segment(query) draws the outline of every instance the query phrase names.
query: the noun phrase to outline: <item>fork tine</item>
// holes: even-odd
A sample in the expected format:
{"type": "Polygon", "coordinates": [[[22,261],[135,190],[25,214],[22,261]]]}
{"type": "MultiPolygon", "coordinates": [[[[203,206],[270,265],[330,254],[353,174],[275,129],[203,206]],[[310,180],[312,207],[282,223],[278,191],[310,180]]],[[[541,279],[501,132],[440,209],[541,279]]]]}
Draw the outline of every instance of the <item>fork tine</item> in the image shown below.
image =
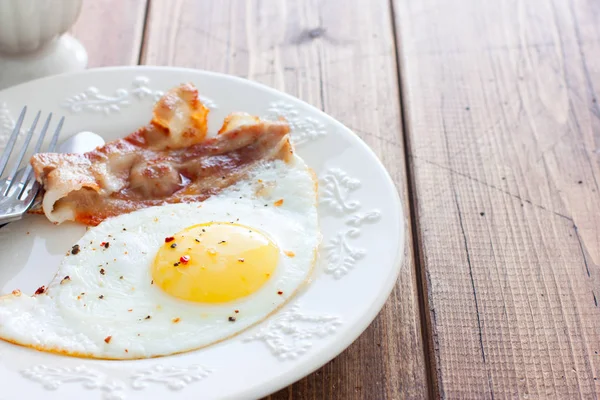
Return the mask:
{"type": "MultiPolygon", "coordinates": [[[[47,150],[48,152],[52,152],[55,148],[60,134],[64,123],[65,117],[63,116],[60,120],[51,139],[51,141],[47,150]]],[[[23,197],[23,195],[33,189],[33,187],[36,183],[35,179],[29,179],[30,172],[32,167],[29,166],[27,175],[27,179],[24,183],[24,186],[20,193],[19,197],[23,197]]],[[[44,125],[44,130],[46,127],[44,125]]]]}
{"type": "Polygon", "coordinates": [[[0,177],[3,174],[11,154],[22,125],[27,108],[25,105],[22,110],[15,126],[4,151],[0,159],[0,177]]]}
{"type": "Polygon", "coordinates": [[[65,119],[64,115],[60,120],[56,128],[50,143],[47,151],[49,152],[53,152],[54,151],[63,125],[65,119]]]}
{"type": "Polygon", "coordinates": [[[17,172],[26,152],[34,132],[41,114],[39,110],[31,126],[26,135],[25,140],[17,157],[17,160],[14,162],[8,177],[7,176],[8,186],[5,192],[5,196],[8,193],[13,185],[17,172]]]}
{"type": "MultiPolygon", "coordinates": [[[[52,118],[52,113],[50,113],[47,118],[44,124],[37,141],[34,150],[34,154],[39,153],[52,118]]],[[[19,182],[19,185],[23,185],[29,180],[32,170],[31,164],[28,164],[19,182]]],[[[24,193],[25,188],[24,186],[20,194],[24,193]]]]}

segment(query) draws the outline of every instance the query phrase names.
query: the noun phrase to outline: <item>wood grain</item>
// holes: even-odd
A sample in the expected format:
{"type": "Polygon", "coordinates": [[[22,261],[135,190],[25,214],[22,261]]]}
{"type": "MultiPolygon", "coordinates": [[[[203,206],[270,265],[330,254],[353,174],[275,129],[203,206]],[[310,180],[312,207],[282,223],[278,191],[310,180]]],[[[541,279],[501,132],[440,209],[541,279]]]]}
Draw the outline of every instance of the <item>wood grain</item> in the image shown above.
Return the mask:
{"type": "Polygon", "coordinates": [[[597,399],[600,392],[600,109],[600,2],[581,0],[420,0],[394,0],[405,120],[418,239],[418,251],[427,292],[427,314],[431,367],[437,397],[466,399],[523,398],[597,399]]]}
{"type": "Polygon", "coordinates": [[[89,68],[120,65],[137,65],[139,59],[147,4],[147,0],[96,0],[83,2],[81,14],[70,32],[86,47],[89,59],[88,64],[89,68]]]}
{"type": "MultiPolygon", "coordinates": [[[[395,53],[389,5],[386,1],[355,0],[342,2],[292,1],[178,1],[152,0],[142,60],[145,64],[186,66],[228,73],[256,80],[296,96],[322,109],[351,128],[367,142],[387,166],[403,198],[407,198],[399,107],[395,53]]],[[[406,257],[396,289],[380,315],[365,333],[343,354],[315,373],[271,397],[275,399],[372,399],[425,398],[427,393],[411,239],[407,234],[406,257]]]]}

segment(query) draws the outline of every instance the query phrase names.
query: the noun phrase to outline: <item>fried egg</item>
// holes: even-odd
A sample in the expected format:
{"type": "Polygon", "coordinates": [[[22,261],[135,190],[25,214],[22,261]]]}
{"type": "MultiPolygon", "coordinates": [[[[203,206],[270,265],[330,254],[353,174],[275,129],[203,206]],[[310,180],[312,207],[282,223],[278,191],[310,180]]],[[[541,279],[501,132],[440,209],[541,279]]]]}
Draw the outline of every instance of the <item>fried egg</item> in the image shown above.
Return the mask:
{"type": "Polygon", "coordinates": [[[148,208],[108,219],[86,232],[63,260],[53,281],[31,297],[16,291],[0,298],[0,338],[36,349],[92,358],[115,359],[131,359],[163,356],[197,349],[231,337],[263,320],[289,300],[310,278],[320,240],[316,207],[316,184],[311,171],[300,158],[294,157],[290,162],[274,161],[261,163],[243,180],[201,203],[175,204],[148,208]]]}

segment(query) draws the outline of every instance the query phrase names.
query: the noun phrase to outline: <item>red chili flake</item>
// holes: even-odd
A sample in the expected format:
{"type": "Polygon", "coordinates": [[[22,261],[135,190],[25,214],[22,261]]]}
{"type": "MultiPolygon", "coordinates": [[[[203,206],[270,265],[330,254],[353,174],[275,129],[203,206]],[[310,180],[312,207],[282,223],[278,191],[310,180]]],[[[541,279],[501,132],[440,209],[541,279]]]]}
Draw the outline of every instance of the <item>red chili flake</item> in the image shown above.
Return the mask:
{"type": "Polygon", "coordinates": [[[109,247],[110,243],[108,242],[102,242],[100,245],[100,246],[105,248],[106,250],[109,247]]]}
{"type": "Polygon", "coordinates": [[[101,275],[105,275],[105,271],[102,267],[99,272],[100,272],[101,275]]]}
{"type": "Polygon", "coordinates": [[[176,319],[175,317],[172,321],[173,323],[177,323],[180,322],[180,318],[178,316],[176,319]]]}
{"type": "Polygon", "coordinates": [[[46,289],[45,286],[43,286],[39,287],[35,292],[35,295],[43,294],[44,293],[46,289]]]}
{"type": "Polygon", "coordinates": [[[124,349],[126,353],[128,353],[128,349],[124,349]]]}
{"type": "Polygon", "coordinates": [[[129,309],[126,311],[131,312],[133,311],[133,309],[129,309]]]}
{"type": "Polygon", "coordinates": [[[174,239],[175,241],[175,238],[171,236],[172,237],[166,237],[165,239],[165,243],[168,243],[173,241],[174,239]]]}
{"type": "Polygon", "coordinates": [[[283,293],[283,291],[278,291],[277,293],[278,295],[282,295],[283,293]]]}
{"type": "Polygon", "coordinates": [[[231,316],[227,319],[231,322],[235,322],[236,320],[236,318],[231,316]]]}
{"type": "Polygon", "coordinates": [[[106,344],[110,343],[110,342],[112,338],[112,336],[107,336],[104,340],[106,344]]]}
{"type": "Polygon", "coordinates": [[[239,313],[239,310],[234,310],[235,313],[239,313]]]}
{"type": "Polygon", "coordinates": [[[280,199],[274,202],[274,206],[278,207],[282,205],[284,202],[284,200],[282,199],[280,199]]]}
{"type": "Polygon", "coordinates": [[[180,262],[184,263],[185,264],[189,262],[190,260],[190,256],[186,255],[180,257],[180,262]]]}
{"type": "Polygon", "coordinates": [[[70,281],[70,277],[68,275],[66,276],[62,279],[60,283],[61,285],[68,281],[70,281]]]}
{"type": "Polygon", "coordinates": [[[21,296],[21,291],[18,289],[16,289],[12,291],[12,293],[13,295],[19,297],[17,296],[21,296]]]}
{"type": "Polygon", "coordinates": [[[80,246],[77,244],[73,246],[71,250],[71,254],[75,255],[79,253],[80,251],[80,246]]]}

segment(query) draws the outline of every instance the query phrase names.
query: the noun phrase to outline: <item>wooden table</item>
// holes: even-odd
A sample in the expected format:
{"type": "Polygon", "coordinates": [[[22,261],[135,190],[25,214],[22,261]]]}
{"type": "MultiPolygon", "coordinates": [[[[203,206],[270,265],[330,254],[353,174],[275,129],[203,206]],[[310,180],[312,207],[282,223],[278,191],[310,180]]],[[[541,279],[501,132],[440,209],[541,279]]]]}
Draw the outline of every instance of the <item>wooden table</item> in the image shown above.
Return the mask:
{"type": "Polygon", "coordinates": [[[91,67],[130,64],[174,65],[218,71],[259,81],[307,101],[346,124],[375,150],[392,175],[404,201],[409,228],[405,261],[395,290],[375,322],[350,348],[317,372],[270,397],[274,399],[386,399],[439,397],[456,399],[543,398],[598,398],[600,391],[600,30],[600,0],[270,0],[258,1],[176,0],[88,0],[73,32],[88,48],[91,67]]]}

